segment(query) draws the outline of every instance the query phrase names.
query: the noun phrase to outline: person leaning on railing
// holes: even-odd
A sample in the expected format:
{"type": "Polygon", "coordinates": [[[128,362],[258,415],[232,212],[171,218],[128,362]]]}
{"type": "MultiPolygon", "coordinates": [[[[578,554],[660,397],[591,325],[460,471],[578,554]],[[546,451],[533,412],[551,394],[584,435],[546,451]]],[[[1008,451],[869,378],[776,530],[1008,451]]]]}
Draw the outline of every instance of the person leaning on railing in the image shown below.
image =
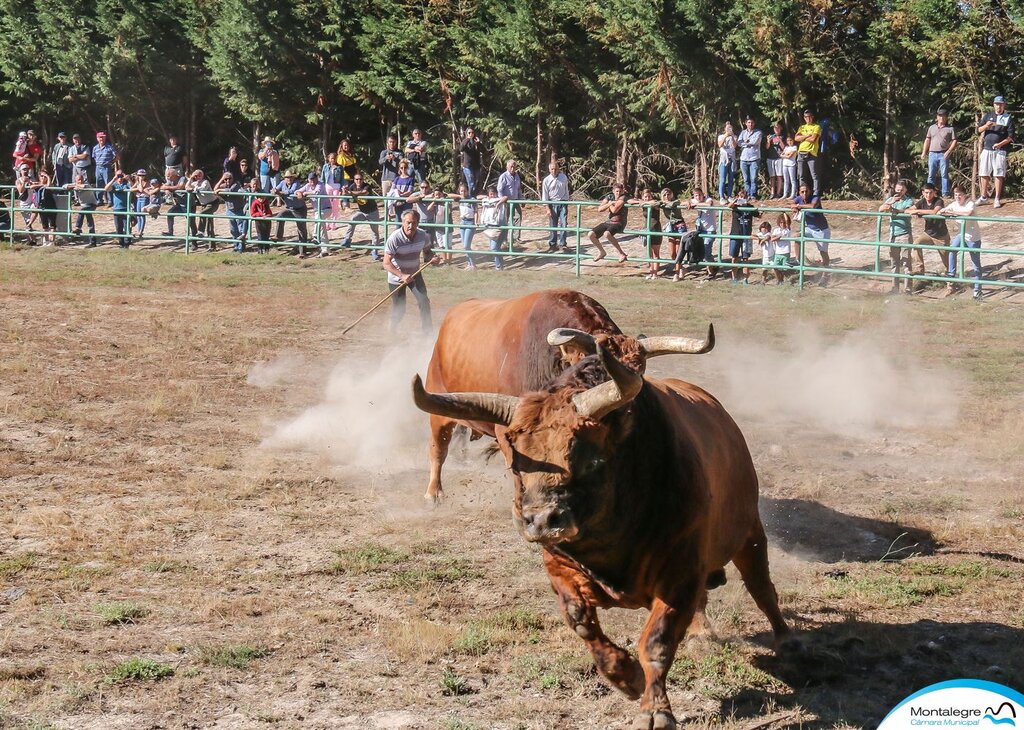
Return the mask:
{"type": "MultiPolygon", "coordinates": [[[[948,274],[950,278],[955,278],[957,273],[957,253],[955,248],[980,249],[982,245],[980,226],[977,221],[969,218],[975,214],[975,202],[969,199],[963,187],[956,184],[953,189],[954,200],[938,212],[943,215],[969,219],[961,221],[961,232],[953,238],[948,258],[948,274]]],[[[980,300],[982,296],[981,280],[982,272],[980,253],[971,250],[970,255],[975,281],[973,299],[980,300]]],[[[948,282],[946,294],[951,294],[954,290],[954,282],[948,282]]]]}
{"type": "Polygon", "coordinates": [[[647,232],[644,237],[646,247],[650,250],[649,256],[652,260],[649,264],[648,274],[645,276],[645,280],[653,280],[657,278],[658,266],[657,261],[660,257],[661,239],[662,241],[661,207],[650,188],[644,188],[639,199],[629,199],[627,204],[640,206],[645,218],[645,228],[647,232]]]}
{"type": "Polygon", "coordinates": [[[270,198],[263,193],[262,184],[258,177],[253,177],[248,184],[251,192],[249,207],[249,213],[254,231],[250,236],[250,240],[256,241],[258,253],[264,254],[270,250],[271,230],[271,223],[270,218],[274,216],[270,204],[270,198]]]}
{"type": "MultiPolygon", "coordinates": [[[[349,222],[347,232],[343,237],[340,245],[344,248],[350,248],[357,222],[365,221],[369,222],[373,246],[379,247],[381,243],[379,232],[379,227],[375,222],[380,221],[379,208],[377,200],[365,196],[373,196],[373,191],[365,181],[364,173],[357,173],[348,192],[354,199],[354,203],[358,209],[349,222]]],[[[377,247],[371,250],[373,261],[379,261],[380,257],[377,247]]]]}
{"type": "Polygon", "coordinates": [[[110,197],[110,201],[115,227],[115,231],[120,248],[126,249],[130,246],[131,240],[127,230],[129,221],[128,200],[132,186],[130,180],[123,170],[117,170],[111,180],[107,182],[103,189],[110,197]]]}
{"type": "Polygon", "coordinates": [[[21,163],[18,168],[18,175],[15,182],[16,197],[18,201],[18,206],[26,223],[26,236],[29,243],[35,245],[35,239],[32,226],[38,218],[37,199],[37,192],[34,183],[30,166],[26,163],[21,163]]]}
{"type": "Polygon", "coordinates": [[[162,235],[169,237],[174,237],[174,227],[176,217],[187,212],[188,200],[188,194],[185,188],[187,181],[173,169],[167,171],[165,181],[160,188],[170,206],[166,212],[167,224],[167,229],[162,235]]]}
{"type": "Polygon", "coordinates": [[[94,247],[96,230],[93,213],[97,206],[97,198],[94,190],[89,187],[87,172],[79,172],[76,176],[75,182],[66,186],[67,189],[72,190],[79,205],[79,209],[72,232],[76,237],[81,236],[83,223],[87,224],[89,241],[86,247],[94,247]]]}
{"type": "Polygon", "coordinates": [[[54,194],[55,190],[51,185],[51,178],[44,168],[37,171],[37,179],[34,184],[37,189],[37,202],[39,210],[39,216],[44,234],[42,246],[53,246],[56,241],[56,223],[57,213],[56,208],[57,202],[54,194]]]}
{"type": "Polygon", "coordinates": [[[225,202],[226,212],[229,217],[229,230],[231,237],[234,241],[233,250],[240,253],[245,251],[245,242],[248,234],[247,199],[244,188],[232,172],[225,171],[212,190],[225,202]]]}
{"type": "MultiPolygon", "coordinates": [[[[924,220],[924,232],[915,238],[915,243],[919,245],[927,245],[942,246],[947,248],[935,250],[940,260],[940,273],[945,273],[947,268],[946,260],[950,243],[950,238],[946,221],[940,218],[931,217],[924,220]]],[[[919,218],[924,215],[937,216],[947,203],[939,196],[936,187],[933,183],[926,183],[922,188],[921,197],[911,209],[907,212],[919,218]]],[[[925,274],[924,257],[924,249],[917,249],[917,265],[914,273],[925,274]]]]}
{"type": "MultiPolygon", "coordinates": [[[[308,236],[306,222],[308,210],[306,202],[303,197],[296,194],[302,186],[293,170],[287,170],[282,181],[275,186],[273,191],[282,202],[286,208],[277,215],[278,219],[292,219],[296,228],[299,244],[293,252],[301,259],[305,256],[304,244],[308,243],[308,236]]],[[[277,220],[276,241],[281,243],[284,239],[284,228],[285,220],[277,220]]]]}
{"type": "Polygon", "coordinates": [[[194,237],[201,236],[208,239],[208,251],[216,251],[216,242],[212,240],[215,236],[214,217],[198,217],[202,216],[212,216],[219,210],[221,200],[213,191],[212,186],[202,170],[195,170],[191,175],[185,189],[195,196],[196,204],[193,216],[189,216],[189,224],[190,234],[194,237]]]}
{"type": "MultiPolygon", "coordinates": [[[[895,183],[892,195],[886,198],[879,208],[879,212],[887,212],[892,213],[889,220],[889,234],[891,269],[894,275],[891,293],[900,293],[901,287],[899,276],[902,272],[902,252],[901,243],[908,244],[913,242],[911,217],[905,213],[915,206],[913,199],[910,194],[908,181],[901,179],[895,183]]],[[[907,294],[913,293],[913,280],[908,278],[905,290],[907,294]]],[[[909,259],[912,255],[912,249],[908,249],[908,273],[912,273],[909,259]]],[[[920,265],[923,271],[923,258],[920,265]]]]}
{"type": "Polygon", "coordinates": [[[541,200],[548,204],[549,220],[548,253],[554,252],[560,247],[563,251],[567,251],[567,225],[568,207],[567,202],[570,198],[570,190],[569,181],[565,173],[561,171],[558,161],[552,161],[549,165],[549,174],[543,179],[541,187],[541,200]]]}

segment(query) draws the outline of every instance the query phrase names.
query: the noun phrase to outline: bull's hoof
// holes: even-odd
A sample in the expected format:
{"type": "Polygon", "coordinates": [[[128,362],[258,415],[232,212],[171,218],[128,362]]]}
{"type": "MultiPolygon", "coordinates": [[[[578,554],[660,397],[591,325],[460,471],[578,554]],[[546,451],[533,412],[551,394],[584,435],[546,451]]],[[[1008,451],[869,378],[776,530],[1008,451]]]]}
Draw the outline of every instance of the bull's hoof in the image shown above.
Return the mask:
{"type": "Polygon", "coordinates": [[[640,713],[634,720],[631,730],[675,730],[677,726],[674,717],[670,711],[661,710],[653,713],[649,712],[640,713]]]}
{"type": "Polygon", "coordinates": [[[778,656],[797,656],[803,654],[805,647],[803,641],[792,632],[787,635],[777,638],[775,644],[775,654],[778,656]]]}
{"type": "Polygon", "coordinates": [[[433,493],[428,490],[424,495],[424,500],[430,504],[435,506],[441,503],[444,499],[444,495],[443,491],[439,490],[433,493]]]}

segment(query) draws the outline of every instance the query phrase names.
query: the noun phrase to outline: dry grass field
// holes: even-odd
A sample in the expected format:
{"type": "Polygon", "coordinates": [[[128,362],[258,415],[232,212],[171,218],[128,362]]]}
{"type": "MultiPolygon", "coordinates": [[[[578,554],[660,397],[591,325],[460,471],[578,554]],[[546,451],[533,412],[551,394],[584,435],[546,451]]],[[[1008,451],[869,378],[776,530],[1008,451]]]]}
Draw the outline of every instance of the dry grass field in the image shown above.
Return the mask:
{"type": "MultiPolygon", "coordinates": [[[[383,275],[365,256],[340,255],[314,262],[267,256],[35,249],[0,254],[0,728],[398,728],[481,729],[627,728],[636,707],[597,679],[584,645],[560,620],[538,556],[512,528],[510,490],[499,459],[488,462],[478,441],[448,460],[445,503],[425,504],[427,420],[408,402],[411,375],[425,368],[431,343],[417,338],[414,301],[400,342],[387,336],[385,309],[342,338],[339,332],[383,294],[383,275]]],[[[670,694],[678,717],[699,728],[872,727],[903,696],[931,682],[958,677],[983,677],[1024,689],[1024,435],[1024,320],[1020,307],[1004,301],[894,299],[847,286],[799,293],[791,287],[663,286],[611,275],[572,279],[566,269],[464,272],[448,267],[427,272],[436,316],[466,298],[569,285],[595,296],[629,333],[698,335],[714,320],[720,344],[711,354],[652,360],[648,374],[682,376],[718,395],[745,432],[760,475],[775,580],[786,614],[805,640],[806,652],[790,659],[772,655],[768,627],[733,571],[708,605],[717,638],[685,649],[674,664],[670,694]]],[[[644,612],[613,611],[603,616],[609,635],[630,645],[638,636],[644,612]]]]}

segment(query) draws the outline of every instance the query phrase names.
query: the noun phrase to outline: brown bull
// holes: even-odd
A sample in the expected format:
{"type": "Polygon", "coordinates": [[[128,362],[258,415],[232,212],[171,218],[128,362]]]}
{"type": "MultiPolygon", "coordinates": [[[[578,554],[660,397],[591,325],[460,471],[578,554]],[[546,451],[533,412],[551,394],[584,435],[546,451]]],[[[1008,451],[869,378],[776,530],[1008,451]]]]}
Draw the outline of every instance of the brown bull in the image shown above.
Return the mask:
{"type": "MultiPolygon", "coordinates": [[[[640,373],[644,372],[647,357],[673,353],[703,353],[714,347],[713,330],[704,341],[679,337],[634,338],[624,335],[601,304],[590,297],[572,290],[544,290],[513,299],[468,300],[451,309],[441,324],[427,373],[427,388],[433,392],[477,391],[517,396],[541,388],[570,365],[594,351],[598,343],[611,354],[640,373]]],[[[425,498],[436,501],[442,494],[441,472],[455,426],[461,422],[476,433],[495,437],[496,424],[431,415],[430,478],[425,498]]]]}
{"type": "Polygon", "coordinates": [[[760,610],[767,616],[778,643],[790,636],[769,573],[766,538],[758,511],[758,480],[744,437],[718,400],[700,388],[677,379],[647,380],[600,350],[563,373],[544,390],[518,398],[487,393],[427,394],[417,376],[413,396],[420,409],[451,418],[505,425],[497,441],[514,477],[514,520],[526,540],[542,544],[544,562],[565,619],[590,648],[600,674],[632,699],[641,698],[640,713],[632,727],[638,730],[676,727],[666,690],[666,679],[678,646],[692,622],[702,614],[709,588],[723,583],[726,563],[733,562],[760,610]],[[604,634],[598,621],[597,608],[648,608],[651,612],[638,644],[639,662],[604,634]]]}

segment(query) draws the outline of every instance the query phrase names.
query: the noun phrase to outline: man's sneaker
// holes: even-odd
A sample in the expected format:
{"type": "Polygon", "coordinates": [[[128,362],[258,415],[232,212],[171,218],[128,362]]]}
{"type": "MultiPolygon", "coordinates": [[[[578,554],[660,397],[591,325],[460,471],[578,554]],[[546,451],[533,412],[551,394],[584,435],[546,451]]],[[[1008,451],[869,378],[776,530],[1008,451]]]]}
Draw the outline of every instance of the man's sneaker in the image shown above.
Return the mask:
{"type": "Polygon", "coordinates": [[[981,300],[982,298],[982,293],[980,289],[976,289],[975,291],[974,289],[973,296],[972,294],[974,300],[981,300]]]}
{"type": "Polygon", "coordinates": [[[988,198],[984,196],[980,196],[980,197],[976,199],[975,203],[977,204],[975,205],[981,205],[986,203],[990,201],[988,198]]]}
{"type": "Polygon", "coordinates": [[[1002,202],[999,198],[995,198],[993,205],[994,206],[992,207],[997,209],[1002,207],[1003,203],[1002,202]]]}

